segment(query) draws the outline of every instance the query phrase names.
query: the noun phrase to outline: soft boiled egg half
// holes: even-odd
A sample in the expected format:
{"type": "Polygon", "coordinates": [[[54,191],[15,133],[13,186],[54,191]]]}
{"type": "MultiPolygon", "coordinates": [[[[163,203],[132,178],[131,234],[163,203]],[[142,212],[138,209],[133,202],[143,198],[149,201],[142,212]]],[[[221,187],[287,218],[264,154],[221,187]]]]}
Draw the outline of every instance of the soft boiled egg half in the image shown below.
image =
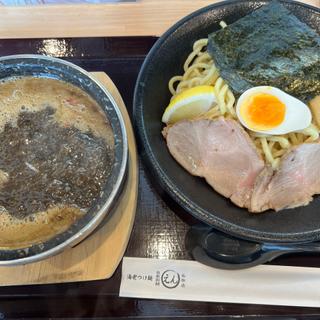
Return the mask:
{"type": "Polygon", "coordinates": [[[311,112],[308,106],[301,101],[277,88],[268,86],[257,86],[249,89],[242,94],[238,100],[236,107],[237,116],[244,127],[252,131],[264,134],[273,135],[284,134],[305,129],[311,124],[312,118],[311,112]]]}

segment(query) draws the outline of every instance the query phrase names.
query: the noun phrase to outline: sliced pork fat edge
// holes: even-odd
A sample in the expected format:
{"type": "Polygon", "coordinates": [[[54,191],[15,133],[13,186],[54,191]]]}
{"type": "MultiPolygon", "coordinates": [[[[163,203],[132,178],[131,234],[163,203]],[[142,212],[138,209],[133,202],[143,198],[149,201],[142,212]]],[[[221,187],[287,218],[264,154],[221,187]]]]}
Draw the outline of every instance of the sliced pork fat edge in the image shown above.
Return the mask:
{"type": "Polygon", "coordinates": [[[269,209],[280,210],[286,208],[291,208],[307,204],[311,201],[314,194],[320,193],[320,146],[319,142],[303,144],[293,148],[283,157],[278,170],[275,171],[263,161],[250,137],[237,121],[221,117],[216,120],[201,119],[197,120],[185,120],[164,128],[163,134],[166,139],[168,148],[171,154],[180,165],[193,175],[205,178],[209,185],[222,195],[228,198],[239,207],[244,207],[253,212],[261,212],[269,209]]]}
{"type": "Polygon", "coordinates": [[[209,184],[218,192],[226,197],[230,198],[235,204],[241,207],[249,207],[254,184],[257,177],[264,167],[264,162],[258,153],[251,139],[241,126],[234,120],[220,118],[214,121],[205,119],[186,121],[181,121],[165,129],[165,134],[169,150],[172,155],[177,161],[181,165],[190,173],[196,176],[204,177],[209,184]]]}

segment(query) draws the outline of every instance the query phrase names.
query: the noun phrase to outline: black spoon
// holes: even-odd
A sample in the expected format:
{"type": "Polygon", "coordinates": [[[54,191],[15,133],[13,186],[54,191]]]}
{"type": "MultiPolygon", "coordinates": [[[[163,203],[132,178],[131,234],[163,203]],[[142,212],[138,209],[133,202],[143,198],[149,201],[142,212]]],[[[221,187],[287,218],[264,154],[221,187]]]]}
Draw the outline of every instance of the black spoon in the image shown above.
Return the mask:
{"type": "Polygon", "coordinates": [[[256,243],[233,237],[218,231],[208,226],[201,225],[197,225],[190,228],[186,236],[186,247],[194,259],[201,263],[215,268],[232,270],[249,268],[255,266],[268,262],[282,255],[291,253],[306,252],[320,252],[320,243],[315,242],[311,243],[290,244],[280,243],[256,243]]]}

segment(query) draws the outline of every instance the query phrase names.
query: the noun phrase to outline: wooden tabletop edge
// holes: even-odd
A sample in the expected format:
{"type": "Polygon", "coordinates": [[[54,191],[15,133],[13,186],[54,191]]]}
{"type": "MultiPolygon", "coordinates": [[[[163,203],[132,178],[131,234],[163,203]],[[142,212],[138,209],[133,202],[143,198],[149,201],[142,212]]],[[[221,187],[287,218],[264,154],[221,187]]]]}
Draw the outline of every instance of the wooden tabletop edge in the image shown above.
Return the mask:
{"type": "MultiPolygon", "coordinates": [[[[196,10],[211,4],[221,2],[218,0],[163,0],[159,1],[155,0],[141,0],[137,2],[125,3],[61,5],[20,6],[14,7],[0,6],[0,38],[4,39],[21,38],[53,38],[76,37],[95,37],[118,36],[159,36],[178,20],[196,10]]],[[[303,2],[320,8],[320,0],[304,0],[303,2]]]]}

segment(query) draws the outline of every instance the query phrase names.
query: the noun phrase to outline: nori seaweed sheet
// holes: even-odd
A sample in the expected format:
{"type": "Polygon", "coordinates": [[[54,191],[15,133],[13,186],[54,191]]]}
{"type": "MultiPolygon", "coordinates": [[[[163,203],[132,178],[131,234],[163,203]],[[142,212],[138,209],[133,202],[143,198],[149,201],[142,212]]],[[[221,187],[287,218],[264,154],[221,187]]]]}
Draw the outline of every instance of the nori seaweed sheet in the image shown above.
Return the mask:
{"type": "Polygon", "coordinates": [[[320,37],[314,30],[301,21],[277,1],[274,1],[262,7],[222,29],[209,35],[208,50],[219,70],[222,77],[229,85],[237,96],[253,86],[266,85],[277,87],[290,94],[304,101],[320,94],[320,37]]]}

